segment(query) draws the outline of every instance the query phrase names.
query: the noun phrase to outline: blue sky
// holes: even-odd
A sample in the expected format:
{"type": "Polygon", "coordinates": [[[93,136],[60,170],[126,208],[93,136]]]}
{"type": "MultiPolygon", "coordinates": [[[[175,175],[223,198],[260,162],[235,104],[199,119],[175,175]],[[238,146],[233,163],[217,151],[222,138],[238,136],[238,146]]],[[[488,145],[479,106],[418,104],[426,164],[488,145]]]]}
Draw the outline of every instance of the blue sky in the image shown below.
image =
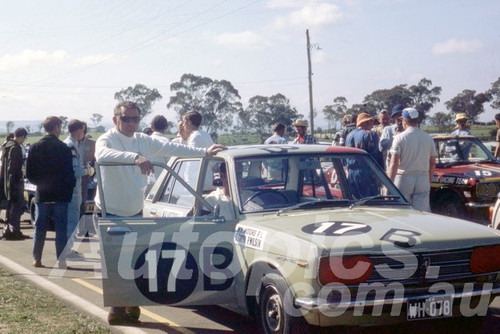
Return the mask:
{"type": "MultiPolygon", "coordinates": [[[[500,0],[463,1],[459,0],[209,0],[128,0],[112,1],[90,0],[3,1],[0,16],[0,121],[42,119],[50,115],[65,116],[90,122],[91,115],[96,112],[104,116],[103,122],[110,122],[115,101],[113,97],[115,92],[137,83],[158,89],[164,98],[154,106],[154,114],[162,113],[175,123],[176,115],[165,107],[171,94],[169,86],[185,73],[230,81],[240,93],[244,107],[252,96],[284,94],[298,111],[308,118],[309,103],[305,30],[309,29],[312,43],[321,47],[311,51],[312,58],[314,106],[319,113],[314,125],[327,128],[320,111],[337,96],[345,96],[350,104],[361,102],[366,95],[378,89],[391,88],[399,84],[416,84],[423,76],[442,88],[441,103],[449,100],[464,89],[487,90],[500,75],[500,0]]],[[[496,111],[488,107],[480,120],[491,120],[496,111]]],[[[431,111],[447,111],[442,103],[431,111]]]]}

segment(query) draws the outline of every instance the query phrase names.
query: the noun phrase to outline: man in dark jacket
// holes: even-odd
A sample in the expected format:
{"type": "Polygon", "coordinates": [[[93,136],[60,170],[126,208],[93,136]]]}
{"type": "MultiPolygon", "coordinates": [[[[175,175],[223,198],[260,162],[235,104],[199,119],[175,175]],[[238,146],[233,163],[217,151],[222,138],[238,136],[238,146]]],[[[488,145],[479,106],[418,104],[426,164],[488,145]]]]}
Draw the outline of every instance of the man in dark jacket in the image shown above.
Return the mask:
{"type": "Polygon", "coordinates": [[[28,134],[26,129],[19,128],[15,130],[13,139],[8,139],[2,146],[2,151],[0,179],[0,184],[2,184],[2,191],[7,201],[6,216],[6,225],[3,234],[4,238],[8,240],[20,240],[28,238],[22,234],[20,227],[20,219],[24,209],[24,189],[23,166],[24,159],[22,146],[28,134]]]}
{"type": "Polygon", "coordinates": [[[47,135],[32,145],[28,154],[26,171],[28,180],[37,186],[35,197],[36,212],[35,219],[35,228],[33,254],[33,266],[42,267],[41,259],[47,231],[51,217],[53,217],[56,236],[55,240],[56,252],[59,268],[66,268],[66,263],[63,251],[67,241],[67,215],[68,205],[72,198],[73,189],[76,182],[72,166],[72,157],[70,149],[59,139],[63,122],[57,117],[49,116],[45,120],[43,125],[47,135]]]}

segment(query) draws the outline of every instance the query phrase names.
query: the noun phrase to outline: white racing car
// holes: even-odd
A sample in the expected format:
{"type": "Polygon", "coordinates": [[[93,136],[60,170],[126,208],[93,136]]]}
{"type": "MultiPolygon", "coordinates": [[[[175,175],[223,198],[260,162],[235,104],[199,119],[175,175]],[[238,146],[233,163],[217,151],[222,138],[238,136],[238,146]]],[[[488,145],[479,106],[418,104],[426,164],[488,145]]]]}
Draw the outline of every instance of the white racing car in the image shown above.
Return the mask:
{"type": "MultiPolygon", "coordinates": [[[[122,218],[102,216],[99,221],[103,275],[104,305],[112,306],[164,304],[173,306],[222,305],[237,312],[255,317],[265,333],[303,333],[316,327],[337,326],[379,325],[425,319],[461,318],[460,329],[479,326],[494,296],[500,294],[500,232],[471,222],[414,210],[369,155],[357,149],[316,145],[234,146],[210,158],[172,158],[145,199],[144,217],[122,218]]],[[[101,165],[97,168],[115,168],[101,165]]]]}

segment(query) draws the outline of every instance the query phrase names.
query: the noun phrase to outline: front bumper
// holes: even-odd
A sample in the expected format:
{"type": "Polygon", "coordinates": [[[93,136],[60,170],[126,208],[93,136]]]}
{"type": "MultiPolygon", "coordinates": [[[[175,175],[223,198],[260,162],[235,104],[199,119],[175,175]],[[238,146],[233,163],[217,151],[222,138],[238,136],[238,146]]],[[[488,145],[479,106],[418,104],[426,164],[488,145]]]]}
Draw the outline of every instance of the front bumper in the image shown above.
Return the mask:
{"type": "Polygon", "coordinates": [[[453,316],[462,316],[483,315],[487,310],[489,305],[495,296],[500,295],[500,285],[491,283],[491,287],[484,285],[482,289],[475,289],[472,291],[464,291],[453,293],[435,293],[421,294],[417,296],[392,297],[377,298],[369,300],[353,300],[334,302],[330,302],[325,299],[306,297],[299,297],[295,299],[295,306],[302,311],[306,320],[311,324],[317,326],[335,326],[339,325],[356,326],[364,326],[399,323],[408,321],[407,316],[407,305],[408,301],[416,298],[421,299],[425,299],[434,297],[441,298],[452,298],[453,302],[453,316]]]}

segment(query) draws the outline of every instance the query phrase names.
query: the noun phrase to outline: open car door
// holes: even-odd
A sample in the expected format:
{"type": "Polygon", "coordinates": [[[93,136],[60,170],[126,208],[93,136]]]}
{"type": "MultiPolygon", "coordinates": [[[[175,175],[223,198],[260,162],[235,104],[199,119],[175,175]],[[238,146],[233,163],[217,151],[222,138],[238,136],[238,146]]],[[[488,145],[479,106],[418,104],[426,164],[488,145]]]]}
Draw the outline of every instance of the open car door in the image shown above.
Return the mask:
{"type": "MultiPolygon", "coordinates": [[[[235,299],[234,281],[239,267],[235,262],[233,241],[235,222],[228,221],[214,213],[214,208],[198,194],[173,170],[167,166],[161,166],[169,171],[169,177],[175,177],[203,206],[211,211],[210,215],[181,217],[106,217],[104,212],[98,221],[101,244],[101,256],[103,283],[104,306],[113,306],[165,304],[180,306],[215,304],[222,304],[226,301],[235,299]]],[[[97,164],[98,187],[103,211],[105,211],[105,201],[101,180],[101,168],[116,168],[117,164],[97,164]]],[[[196,171],[204,173],[204,167],[196,171]]],[[[204,182],[202,178],[198,177],[198,182],[204,182]]]]}

